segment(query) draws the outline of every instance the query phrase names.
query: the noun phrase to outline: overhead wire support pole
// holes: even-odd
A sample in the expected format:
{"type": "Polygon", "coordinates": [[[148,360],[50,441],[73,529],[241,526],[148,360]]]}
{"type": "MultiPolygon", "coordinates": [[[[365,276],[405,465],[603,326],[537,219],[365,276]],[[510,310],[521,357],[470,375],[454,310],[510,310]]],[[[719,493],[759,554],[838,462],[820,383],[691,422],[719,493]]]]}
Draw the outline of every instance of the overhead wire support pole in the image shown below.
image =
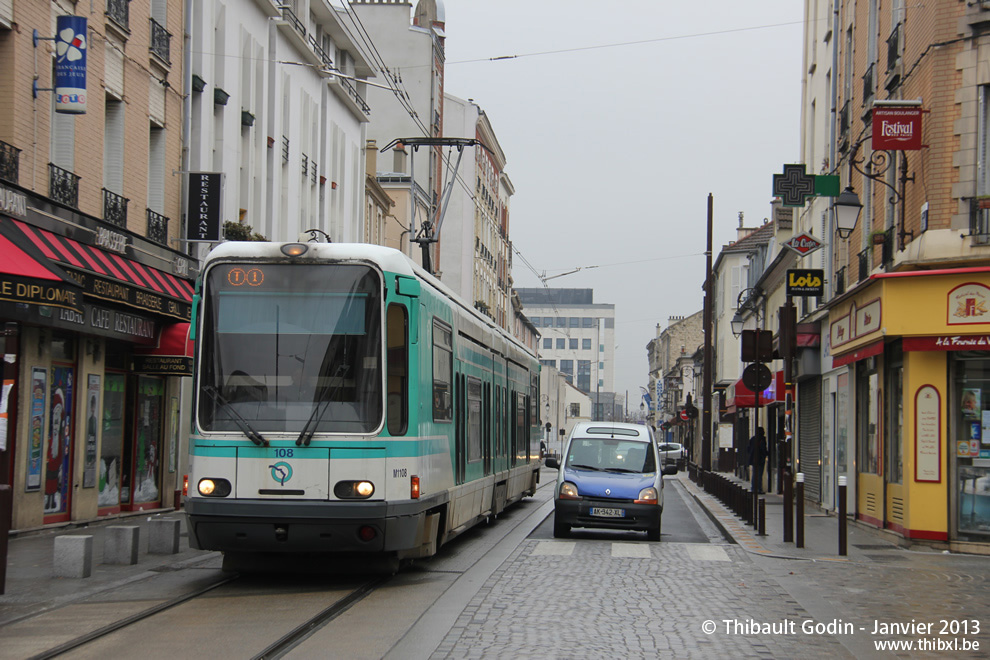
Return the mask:
{"type": "Polygon", "coordinates": [[[707,239],[706,262],[706,276],[704,288],[704,301],[703,322],[704,326],[702,426],[702,469],[708,472],[711,468],[712,436],[712,387],[713,383],[712,346],[713,319],[712,300],[713,207],[713,195],[709,192],[707,204],[707,239]]]}

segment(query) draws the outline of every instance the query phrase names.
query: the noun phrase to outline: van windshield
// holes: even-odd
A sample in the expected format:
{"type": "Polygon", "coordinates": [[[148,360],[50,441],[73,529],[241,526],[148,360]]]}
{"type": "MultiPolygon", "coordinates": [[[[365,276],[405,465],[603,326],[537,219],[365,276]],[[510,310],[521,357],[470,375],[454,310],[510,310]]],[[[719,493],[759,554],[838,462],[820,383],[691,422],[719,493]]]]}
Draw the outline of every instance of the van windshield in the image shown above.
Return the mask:
{"type": "Polygon", "coordinates": [[[655,456],[650,443],[641,441],[607,438],[574,438],[569,447],[565,465],[570,468],[597,471],[639,473],[656,472],[655,456]]]}

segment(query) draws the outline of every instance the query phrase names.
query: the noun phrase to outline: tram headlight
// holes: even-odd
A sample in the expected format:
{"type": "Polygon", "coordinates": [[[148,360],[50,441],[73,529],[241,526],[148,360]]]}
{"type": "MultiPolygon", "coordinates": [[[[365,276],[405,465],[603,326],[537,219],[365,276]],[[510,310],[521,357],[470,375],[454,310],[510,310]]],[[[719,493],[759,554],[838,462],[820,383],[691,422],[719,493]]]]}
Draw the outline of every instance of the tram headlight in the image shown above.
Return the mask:
{"type": "Polygon", "coordinates": [[[289,243],[281,246],[280,250],[285,256],[292,257],[296,257],[301,256],[308,251],[308,246],[304,243],[289,243]]]}
{"type": "Polygon", "coordinates": [[[339,499],[366,499],[371,497],[375,493],[375,488],[372,482],[364,480],[358,481],[346,481],[338,482],[334,488],[334,495],[339,499]]]}
{"type": "Polygon", "coordinates": [[[229,481],[225,479],[213,478],[202,478],[197,485],[197,490],[200,495],[208,497],[227,497],[231,492],[231,485],[229,481]]]}

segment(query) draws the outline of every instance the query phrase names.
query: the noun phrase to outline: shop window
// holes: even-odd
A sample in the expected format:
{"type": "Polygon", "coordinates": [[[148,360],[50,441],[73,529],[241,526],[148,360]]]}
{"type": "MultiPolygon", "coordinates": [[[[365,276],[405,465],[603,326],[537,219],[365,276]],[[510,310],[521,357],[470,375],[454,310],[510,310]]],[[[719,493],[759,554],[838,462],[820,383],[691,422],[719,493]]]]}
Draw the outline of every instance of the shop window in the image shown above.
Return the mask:
{"type": "Polygon", "coordinates": [[[960,353],[953,355],[954,389],[949,407],[950,433],[950,446],[956,462],[957,496],[957,525],[959,534],[990,535],[990,468],[987,464],[990,457],[990,362],[985,353],[960,353]]]}
{"type": "Polygon", "coordinates": [[[101,513],[117,512],[120,502],[120,488],[125,406],[125,385],[126,379],[124,373],[113,373],[108,371],[105,375],[103,394],[103,406],[101,416],[101,436],[99,470],[99,485],[98,504],[101,513]]]}
{"type": "Polygon", "coordinates": [[[857,401],[858,455],[859,471],[864,473],[879,474],[881,465],[880,460],[880,419],[879,380],[875,365],[867,365],[872,359],[860,361],[857,365],[857,382],[856,395],[857,401]]]}
{"type": "Polygon", "coordinates": [[[892,483],[903,483],[903,429],[904,425],[903,388],[903,355],[899,342],[890,347],[887,354],[889,366],[886,371],[886,397],[887,401],[885,427],[886,468],[887,482],[892,483]]]}

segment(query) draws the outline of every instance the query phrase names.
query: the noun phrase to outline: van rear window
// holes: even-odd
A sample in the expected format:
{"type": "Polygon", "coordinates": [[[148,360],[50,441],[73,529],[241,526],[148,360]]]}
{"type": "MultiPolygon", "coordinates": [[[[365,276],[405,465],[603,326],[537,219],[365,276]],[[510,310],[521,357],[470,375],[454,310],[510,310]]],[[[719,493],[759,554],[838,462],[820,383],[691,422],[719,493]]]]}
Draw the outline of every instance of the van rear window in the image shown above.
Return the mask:
{"type": "Polygon", "coordinates": [[[620,435],[636,437],[643,435],[639,430],[619,428],[607,427],[590,427],[583,430],[586,434],[620,435]]]}

